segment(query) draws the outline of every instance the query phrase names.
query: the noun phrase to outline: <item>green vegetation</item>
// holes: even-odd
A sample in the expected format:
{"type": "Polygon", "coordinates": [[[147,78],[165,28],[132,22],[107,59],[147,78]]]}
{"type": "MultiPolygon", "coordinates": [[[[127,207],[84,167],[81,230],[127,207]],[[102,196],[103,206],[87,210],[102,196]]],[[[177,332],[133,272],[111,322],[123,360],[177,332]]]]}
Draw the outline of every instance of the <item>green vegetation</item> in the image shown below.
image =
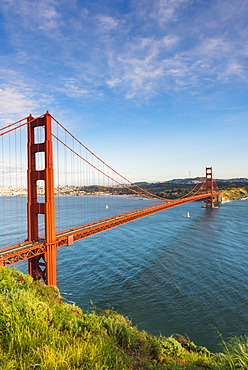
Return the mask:
{"type": "MultiPolygon", "coordinates": [[[[176,199],[185,196],[191,192],[196,186],[203,181],[199,178],[189,179],[174,180],[170,182],[160,182],[152,183],[142,182],[127,186],[124,187],[120,185],[112,187],[110,186],[98,186],[94,185],[81,187],[82,186],[65,186],[63,190],[59,189],[60,195],[119,195],[138,196],[136,184],[142,189],[162,198],[169,199],[176,199]]],[[[224,192],[225,200],[238,199],[243,198],[248,196],[248,183],[245,178],[243,181],[230,181],[218,180],[217,184],[220,191],[224,192]]],[[[142,196],[142,192],[140,192],[140,196],[142,196]]]]}
{"type": "MultiPolygon", "coordinates": [[[[167,199],[175,199],[184,196],[190,192],[195,186],[195,184],[181,183],[152,183],[150,184],[142,184],[142,188],[154,194],[167,199]]],[[[248,183],[245,182],[218,181],[217,184],[219,189],[222,193],[225,200],[233,200],[248,197],[248,183]]]]}
{"type": "Polygon", "coordinates": [[[239,199],[248,197],[248,186],[247,188],[243,187],[236,187],[238,188],[233,188],[224,190],[222,193],[222,195],[223,201],[228,200],[237,200],[239,199]]]}
{"type": "Polygon", "coordinates": [[[27,276],[16,270],[7,268],[0,268],[0,370],[63,370],[78,369],[101,370],[169,369],[173,370],[184,369],[198,370],[207,369],[248,369],[248,337],[235,338],[229,343],[224,345],[224,353],[216,354],[211,354],[206,348],[197,346],[180,335],[175,335],[168,338],[161,336],[153,336],[132,326],[130,320],[111,310],[104,310],[94,309],[90,312],[84,314],[78,307],[64,303],[57,288],[46,286],[39,281],[33,281],[31,277],[27,276]]]}

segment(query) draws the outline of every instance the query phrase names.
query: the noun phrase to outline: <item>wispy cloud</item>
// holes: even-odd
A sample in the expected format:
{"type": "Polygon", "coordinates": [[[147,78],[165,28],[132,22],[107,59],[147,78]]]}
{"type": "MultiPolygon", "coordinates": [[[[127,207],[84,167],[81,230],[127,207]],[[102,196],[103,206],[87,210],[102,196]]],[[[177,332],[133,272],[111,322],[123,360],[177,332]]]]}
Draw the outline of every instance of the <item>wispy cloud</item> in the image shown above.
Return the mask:
{"type": "Polygon", "coordinates": [[[23,114],[25,115],[29,110],[37,107],[37,103],[33,100],[27,97],[32,94],[26,90],[15,87],[6,86],[2,85],[2,87],[0,90],[0,114],[5,116],[9,114],[10,112],[18,114],[23,114]]]}
{"type": "Polygon", "coordinates": [[[3,8],[6,14],[11,17],[11,14],[16,16],[12,18],[12,24],[18,23],[27,29],[39,29],[44,31],[49,32],[57,28],[61,21],[60,14],[56,9],[59,3],[55,0],[45,0],[41,1],[37,0],[5,0],[3,3],[3,8]]]}
{"type": "MultiPolygon", "coordinates": [[[[154,95],[181,90],[198,94],[214,85],[217,87],[235,80],[246,82],[247,74],[246,58],[247,54],[247,42],[245,38],[244,25],[241,20],[245,21],[247,12],[244,1],[240,1],[241,9],[245,10],[243,15],[236,11],[231,12],[234,5],[228,1],[224,4],[220,2],[197,8],[192,13],[192,19],[185,15],[192,5],[191,1],[156,1],[152,2],[144,0],[135,5],[136,18],[144,23],[149,31],[149,36],[135,36],[135,29],[131,29],[129,35],[120,46],[117,42],[123,31],[121,24],[115,36],[111,35],[105,43],[103,48],[105,66],[99,63],[99,70],[105,69],[105,74],[102,79],[110,88],[114,89],[130,99],[139,97],[144,98],[154,97],[154,95]],[[226,23],[235,24],[235,32],[230,32],[226,23]],[[151,24],[151,19],[157,21],[151,24]]],[[[138,23],[141,33],[145,34],[144,28],[138,23]]]]}
{"type": "MultiPolygon", "coordinates": [[[[197,150],[203,145],[208,159],[210,153],[216,162],[219,157],[219,138],[229,144],[240,140],[240,132],[246,132],[246,112],[248,68],[247,62],[248,50],[248,9],[247,0],[216,0],[212,1],[198,0],[153,0],[105,1],[93,0],[87,1],[69,0],[1,0],[0,5],[1,18],[0,29],[0,125],[5,125],[29,114],[39,115],[48,110],[55,116],[63,117],[81,136],[83,127],[87,127],[94,143],[104,154],[108,154],[109,140],[106,133],[111,137],[111,146],[123,139],[131,147],[130,138],[138,136],[133,154],[121,146],[116,149],[116,163],[121,164],[123,172],[128,172],[135,156],[142,152],[141,162],[145,163],[142,178],[148,178],[147,171],[151,155],[144,152],[144,146],[150,147],[154,154],[159,146],[161,151],[154,160],[157,173],[161,173],[161,168],[173,162],[168,159],[172,151],[178,151],[178,165],[184,170],[183,160],[186,151],[195,161],[198,156],[197,150]],[[215,127],[210,141],[204,140],[209,122],[215,127]],[[173,143],[164,145],[164,137],[178,137],[173,143]],[[217,125],[223,120],[224,130],[217,125]],[[217,148],[212,146],[214,140],[217,148]],[[143,132],[148,133],[142,137],[143,132]]],[[[242,155],[238,155],[237,162],[247,157],[247,145],[242,155]]],[[[115,161],[111,152],[108,158],[115,161]]],[[[235,153],[241,153],[238,145],[235,153]]]]}
{"type": "Polygon", "coordinates": [[[185,5],[189,3],[190,5],[190,0],[156,0],[152,2],[148,0],[144,0],[137,2],[133,1],[133,5],[137,13],[137,17],[142,21],[145,18],[149,18],[155,20],[156,23],[163,26],[171,21],[175,21],[178,17],[178,11],[185,5]]]}
{"type": "Polygon", "coordinates": [[[44,93],[42,95],[35,90],[32,85],[28,86],[28,84],[24,82],[24,78],[15,71],[6,69],[0,69],[0,81],[2,82],[0,85],[0,116],[1,114],[0,122],[2,126],[13,121],[19,117],[25,117],[32,113],[40,112],[40,107],[45,107],[47,103],[52,97],[44,93]]]}
{"type": "MultiPolygon", "coordinates": [[[[247,81],[247,71],[246,60],[248,52],[246,19],[248,15],[248,8],[244,0],[231,1],[201,2],[193,3],[189,0],[151,0],[131,1],[128,14],[117,11],[111,12],[108,6],[94,2],[87,8],[74,0],[68,2],[64,0],[6,0],[1,4],[5,20],[5,26],[9,33],[10,42],[15,53],[19,52],[20,58],[14,60],[12,68],[18,70],[22,64],[22,72],[28,76],[32,73],[32,78],[40,92],[46,85],[51,95],[55,91],[59,91],[69,97],[77,99],[81,97],[101,97],[110,90],[128,99],[149,98],[178,90],[201,94],[203,89],[214,85],[231,83],[233,81],[247,81]]],[[[32,101],[27,90],[21,90],[18,96],[18,87],[10,84],[9,88],[2,89],[14,93],[19,102],[24,102],[27,96],[27,106],[32,106],[32,101]]],[[[9,59],[3,66],[8,67],[9,59]]]]}
{"type": "Polygon", "coordinates": [[[119,24],[118,20],[114,18],[103,14],[96,15],[96,19],[99,23],[99,30],[106,32],[108,32],[117,28],[119,24]]]}
{"type": "Polygon", "coordinates": [[[131,98],[137,94],[144,93],[141,95],[153,95],[155,92],[154,88],[157,81],[163,77],[165,73],[163,59],[161,59],[161,54],[166,54],[167,51],[170,51],[177,42],[177,38],[175,37],[166,36],[159,39],[153,38],[135,38],[125,46],[125,50],[119,53],[111,53],[108,58],[110,79],[107,80],[107,84],[111,87],[115,88],[119,86],[129,92],[125,94],[127,98],[131,98]]]}
{"type": "Polygon", "coordinates": [[[62,87],[58,87],[57,90],[59,90],[66,94],[68,96],[73,98],[92,97],[96,98],[100,98],[103,94],[101,91],[94,88],[90,85],[86,85],[88,84],[82,79],[77,78],[73,77],[67,78],[61,77],[62,87]]]}

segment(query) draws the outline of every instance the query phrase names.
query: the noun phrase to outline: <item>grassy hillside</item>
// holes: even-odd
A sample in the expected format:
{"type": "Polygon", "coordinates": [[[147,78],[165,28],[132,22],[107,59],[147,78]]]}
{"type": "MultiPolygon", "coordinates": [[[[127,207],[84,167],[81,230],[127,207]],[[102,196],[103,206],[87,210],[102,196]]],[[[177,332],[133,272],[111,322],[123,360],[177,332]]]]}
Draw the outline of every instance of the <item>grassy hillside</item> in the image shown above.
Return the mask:
{"type": "Polygon", "coordinates": [[[9,370],[60,370],[83,369],[95,370],[156,369],[169,369],[173,370],[182,369],[248,369],[248,337],[234,339],[229,345],[225,345],[225,354],[212,354],[206,349],[198,346],[179,335],[167,338],[162,336],[155,337],[132,326],[130,320],[111,310],[94,310],[85,314],[78,307],[64,303],[60,296],[58,289],[46,286],[38,281],[34,282],[32,278],[12,269],[0,268],[0,369],[9,370]]]}
{"type": "Polygon", "coordinates": [[[247,188],[239,187],[240,188],[236,187],[238,188],[227,189],[222,192],[222,197],[223,201],[230,200],[235,200],[243,198],[248,197],[248,190],[247,188]]]}

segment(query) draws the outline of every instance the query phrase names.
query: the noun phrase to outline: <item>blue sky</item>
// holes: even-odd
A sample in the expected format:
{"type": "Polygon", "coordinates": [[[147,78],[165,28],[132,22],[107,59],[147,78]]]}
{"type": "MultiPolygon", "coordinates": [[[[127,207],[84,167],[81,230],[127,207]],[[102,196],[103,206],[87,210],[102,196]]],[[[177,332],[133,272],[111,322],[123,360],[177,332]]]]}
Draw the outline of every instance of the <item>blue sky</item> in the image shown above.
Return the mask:
{"type": "Polygon", "coordinates": [[[132,181],[161,181],[178,178],[201,176],[206,166],[213,166],[215,178],[248,177],[248,24],[248,4],[246,0],[77,0],[0,0],[0,127],[30,114],[39,115],[48,111],[74,134],[80,140],[113,168],[132,181]]]}

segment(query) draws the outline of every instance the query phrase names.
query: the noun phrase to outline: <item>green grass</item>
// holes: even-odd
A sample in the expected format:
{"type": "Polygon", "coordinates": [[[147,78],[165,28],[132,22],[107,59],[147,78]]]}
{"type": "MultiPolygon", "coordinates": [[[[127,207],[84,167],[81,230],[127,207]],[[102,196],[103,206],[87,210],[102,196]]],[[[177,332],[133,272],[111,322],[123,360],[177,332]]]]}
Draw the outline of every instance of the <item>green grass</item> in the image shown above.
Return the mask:
{"type": "Polygon", "coordinates": [[[248,361],[247,356],[248,342],[247,337],[234,338],[228,343],[223,343],[224,353],[212,355],[206,348],[198,346],[178,334],[173,337],[153,336],[144,331],[139,331],[137,327],[133,326],[129,319],[112,310],[102,310],[94,308],[89,312],[85,313],[78,307],[64,303],[57,288],[46,286],[42,283],[13,269],[0,268],[0,369],[9,370],[67,370],[78,369],[103,370],[168,369],[172,370],[185,369],[197,370],[212,369],[248,369],[248,361]]]}
{"type": "Polygon", "coordinates": [[[243,198],[248,197],[248,192],[246,188],[229,188],[231,189],[227,189],[222,192],[222,196],[224,199],[225,200],[237,200],[243,198]]]}

